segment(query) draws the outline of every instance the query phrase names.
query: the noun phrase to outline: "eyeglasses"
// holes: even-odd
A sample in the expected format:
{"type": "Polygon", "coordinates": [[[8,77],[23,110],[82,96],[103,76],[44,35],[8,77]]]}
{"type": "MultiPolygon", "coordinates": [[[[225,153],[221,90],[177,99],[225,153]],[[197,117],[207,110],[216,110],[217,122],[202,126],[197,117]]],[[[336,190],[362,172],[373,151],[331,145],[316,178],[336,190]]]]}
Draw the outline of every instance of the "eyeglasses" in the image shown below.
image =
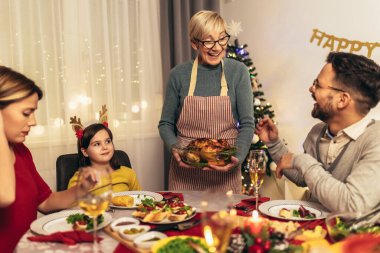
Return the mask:
{"type": "Polygon", "coordinates": [[[318,79],[316,79],[313,81],[313,85],[312,86],[316,89],[314,90],[321,89],[330,89],[341,92],[346,92],[345,90],[341,89],[331,86],[328,85],[327,87],[323,87],[319,85],[319,83],[318,79]]]}
{"type": "Polygon", "coordinates": [[[221,46],[225,46],[228,42],[230,38],[230,36],[227,32],[226,34],[227,35],[223,37],[218,40],[214,41],[210,40],[206,40],[204,41],[197,39],[195,39],[196,41],[203,44],[203,46],[207,48],[208,49],[212,49],[216,44],[217,43],[221,46]]]}

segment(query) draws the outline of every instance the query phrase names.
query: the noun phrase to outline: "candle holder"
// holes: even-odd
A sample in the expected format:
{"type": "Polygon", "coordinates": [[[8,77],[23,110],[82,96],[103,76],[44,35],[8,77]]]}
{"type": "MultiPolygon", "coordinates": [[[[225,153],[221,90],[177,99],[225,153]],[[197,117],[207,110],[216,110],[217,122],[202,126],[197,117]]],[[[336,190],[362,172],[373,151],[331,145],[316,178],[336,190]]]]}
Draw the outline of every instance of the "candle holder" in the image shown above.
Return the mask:
{"type": "Polygon", "coordinates": [[[302,247],[290,245],[285,239],[285,235],[280,232],[276,232],[273,228],[269,226],[269,221],[262,217],[260,217],[258,212],[255,209],[252,213],[252,217],[248,218],[244,223],[242,233],[246,242],[246,246],[243,252],[252,253],[271,253],[278,252],[287,253],[298,252],[302,252],[302,247]]]}

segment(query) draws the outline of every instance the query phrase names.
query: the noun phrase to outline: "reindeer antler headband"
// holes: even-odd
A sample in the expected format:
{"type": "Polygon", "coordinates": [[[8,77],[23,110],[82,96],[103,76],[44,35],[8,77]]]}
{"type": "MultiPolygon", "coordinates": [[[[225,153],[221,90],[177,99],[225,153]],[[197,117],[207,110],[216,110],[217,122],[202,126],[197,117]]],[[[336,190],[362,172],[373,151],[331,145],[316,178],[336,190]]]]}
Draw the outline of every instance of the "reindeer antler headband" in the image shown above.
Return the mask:
{"type": "MultiPolygon", "coordinates": [[[[70,117],[70,123],[72,126],[72,128],[75,133],[76,137],[80,140],[81,140],[83,136],[83,132],[85,128],[82,124],[80,118],[75,116],[74,117],[70,117]]],[[[108,118],[106,105],[102,105],[102,107],[100,111],[99,112],[99,122],[107,127],[108,127],[108,118]]]]}

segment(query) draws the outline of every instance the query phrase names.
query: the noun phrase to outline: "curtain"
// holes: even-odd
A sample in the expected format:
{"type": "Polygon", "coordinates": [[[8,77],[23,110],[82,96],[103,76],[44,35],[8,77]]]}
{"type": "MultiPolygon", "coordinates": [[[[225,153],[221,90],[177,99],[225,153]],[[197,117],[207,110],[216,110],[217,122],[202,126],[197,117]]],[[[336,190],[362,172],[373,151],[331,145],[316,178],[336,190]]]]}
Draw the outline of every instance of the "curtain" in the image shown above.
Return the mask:
{"type": "Polygon", "coordinates": [[[162,159],[162,143],[158,135],[157,126],[162,105],[162,76],[159,25],[159,2],[147,0],[38,0],[31,1],[17,0],[0,0],[0,25],[1,29],[0,42],[0,64],[10,67],[24,74],[36,82],[44,92],[44,98],[40,101],[37,113],[38,126],[34,127],[27,139],[27,145],[31,150],[40,173],[53,189],[55,178],[55,160],[59,154],[76,152],[76,138],[69,123],[70,117],[75,115],[81,118],[83,124],[96,122],[102,104],[107,104],[109,119],[109,126],[114,135],[116,149],[124,149],[131,156],[132,165],[136,171],[142,187],[146,189],[163,190],[162,159]],[[152,173],[157,174],[154,181],[150,181],[152,173]]]}
{"type": "MultiPolygon", "coordinates": [[[[161,38],[162,62],[162,70],[163,80],[166,81],[168,77],[171,68],[178,64],[188,61],[195,57],[195,53],[192,49],[189,37],[188,24],[192,16],[197,12],[203,10],[211,10],[219,12],[220,8],[220,1],[210,0],[194,0],[190,1],[184,0],[160,0],[161,26],[161,38]]],[[[168,186],[168,173],[171,155],[168,150],[164,149],[164,160],[165,182],[165,190],[168,186]]],[[[164,81],[164,85],[163,89],[165,90],[166,86],[164,81]]]]}

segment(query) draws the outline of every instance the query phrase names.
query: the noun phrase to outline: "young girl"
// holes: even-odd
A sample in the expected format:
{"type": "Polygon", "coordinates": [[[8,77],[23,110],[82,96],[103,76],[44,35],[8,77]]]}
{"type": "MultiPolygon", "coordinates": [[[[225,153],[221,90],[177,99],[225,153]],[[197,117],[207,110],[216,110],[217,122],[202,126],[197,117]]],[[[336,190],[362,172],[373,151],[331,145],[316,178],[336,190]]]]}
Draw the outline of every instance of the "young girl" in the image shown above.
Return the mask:
{"type": "MultiPolygon", "coordinates": [[[[106,124],[96,123],[85,128],[81,134],[77,134],[78,142],[77,142],[80,167],[88,167],[94,169],[104,167],[110,167],[113,171],[111,175],[112,179],[112,188],[113,192],[142,190],[140,186],[135,173],[132,169],[121,165],[114,154],[115,150],[113,142],[113,137],[112,133],[106,124]]],[[[69,182],[68,187],[69,189],[77,184],[78,176],[78,172],[76,172],[69,182]]]]}

